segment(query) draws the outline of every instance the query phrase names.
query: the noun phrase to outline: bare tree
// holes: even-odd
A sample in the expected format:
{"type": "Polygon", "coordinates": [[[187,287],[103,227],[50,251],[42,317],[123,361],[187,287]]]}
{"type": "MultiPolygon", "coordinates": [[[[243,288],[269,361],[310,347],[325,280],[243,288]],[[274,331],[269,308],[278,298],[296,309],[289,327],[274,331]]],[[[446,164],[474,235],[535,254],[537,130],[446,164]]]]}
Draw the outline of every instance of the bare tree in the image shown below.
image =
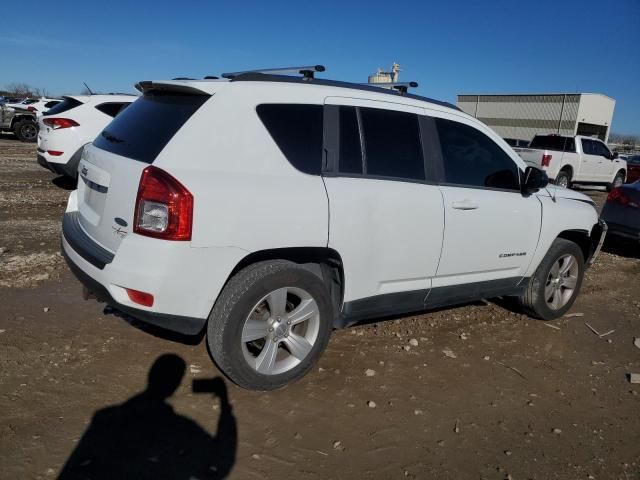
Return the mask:
{"type": "Polygon", "coordinates": [[[28,85],[29,84],[24,83],[20,83],[16,82],[17,83],[12,83],[6,86],[6,90],[10,92],[16,96],[33,96],[33,88],[28,85]]]}

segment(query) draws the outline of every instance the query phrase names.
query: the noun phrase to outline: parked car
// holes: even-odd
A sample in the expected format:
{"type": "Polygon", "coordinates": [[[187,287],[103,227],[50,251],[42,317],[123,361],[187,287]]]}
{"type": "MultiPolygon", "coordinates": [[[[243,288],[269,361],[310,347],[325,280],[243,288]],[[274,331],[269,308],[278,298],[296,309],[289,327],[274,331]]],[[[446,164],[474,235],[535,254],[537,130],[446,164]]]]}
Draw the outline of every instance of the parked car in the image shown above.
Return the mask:
{"type": "Polygon", "coordinates": [[[605,232],[591,200],[579,192],[547,186],[546,173],[527,165],[486,125],[449,104],[385,88],[311,78],[303,67],[304,77],[259,73],[224,74],[229,80],[142,81],[137,85],[144,95],[115,118],[81,154],[78,189],[71,193],[63,220],[62,251],[70,268],[86,287],[87,293],[142,321],[191,336],[206,330],[209,351],[222,372],[242,387],[261,390],[277,389],[303,376],[314,365],[328,343],[331,331],[364,320],[499,296],[515,296],[529,315],[548,320],[561,317],[572,305],[580,289],[584,271],[597,255],[605,232]]]}
{"type": "Polygon", "coordinates": [[[625,161],[618,158],[617,153],[612,153],[605,143],[597,139],[578,135],[574,137],[555,135],[536,135],[531,142],[529,148],[515,150],[527,164],[541,168],[546,171],[548,175],[557,185],[567,188],[574,184],[604,185],[609,190],[624,183],[627,171],[627,166],[625,161]]]}
{"type": "Polygon", "coordinates": [[[37,135],[37,126],[35,113],[22,108],[14,107],[5,104],[0,106],[0,131],[8,132],[12,132],[16,135],[18,139],[24,142],[35,142],[37,135]]]}
{"type": "Polygon", "coordinates": [[[524,148],[528,147],[530,142],[527,140],[516,139],[510,138],[504,138],[505,142],[511,146],[512,147],[517,147],[524,148]]]}
{"type": "Polygon", "coordinates": [[[62,99],[57,99],[45,98],[43,97],[27,104],[22,107],[20,107],[32,112],[35,113],[36,117],[40,117],[50,109],[62,102],[62,99]]]}
{"type": "Polygon", "coordinates": [[[134,95],[116,94],[98,94],[94,95],[64,96],[62,102],[48,110],[38,121],[39,125],[37,156],[38,163],[56,174],[77,178],[77,168],[84,146],[92,142],[100,132],[120,111],[138,98],[134,95]]]}
{"type": "Polygon", "coordinates": [[[628,155],[627,158],[627,177],[626,179],[627,183],[632,183],[640,179],[640,155],[628,155]]]}
{"type": "Polygon", "coordinates": [[[602,219],[607,223],[609,230],[613,235],[637,241],[640,241],[640,180],[631,184],[627,184],[613,189],[609,194],[601,215],[602,219]]]}

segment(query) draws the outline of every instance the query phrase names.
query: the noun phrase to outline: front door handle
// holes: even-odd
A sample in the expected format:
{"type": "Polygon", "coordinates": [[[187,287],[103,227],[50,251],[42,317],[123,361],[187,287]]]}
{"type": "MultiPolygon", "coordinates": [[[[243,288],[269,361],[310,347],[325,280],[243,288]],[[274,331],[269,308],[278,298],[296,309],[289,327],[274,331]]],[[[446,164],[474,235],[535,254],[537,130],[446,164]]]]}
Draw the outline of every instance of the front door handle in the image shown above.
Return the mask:
{"type": "Polygon", "coordinates": [[[480,207],[479,206],[479,205],[471,200],[465,199],[466,200],[458,201],[454,201],[451,206],[455,209],[462,210],[474,210],[480,207]]]}

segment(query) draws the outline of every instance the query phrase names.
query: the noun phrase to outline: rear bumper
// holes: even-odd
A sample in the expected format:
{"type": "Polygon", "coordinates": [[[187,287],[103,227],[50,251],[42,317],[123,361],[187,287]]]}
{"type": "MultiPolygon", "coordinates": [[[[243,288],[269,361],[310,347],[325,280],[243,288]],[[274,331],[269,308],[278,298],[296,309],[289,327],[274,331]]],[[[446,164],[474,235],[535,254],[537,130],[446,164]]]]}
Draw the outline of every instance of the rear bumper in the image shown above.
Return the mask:
{"type": "MultiPolygon", "coordinates": [[[[155,239],[129,233],[121,241],[115,253],[105,248],[89,236],[79,221],[76,190],[71,193],[68,206],[62,222],[62,252],[73,273],[93,294],[115,308],[145,322],[173,331],[188,335],[197,334],[202,330],[217,298],[233,269],[248,252],[234,247],[193,248],[188,242],[174,242],[155,239]],[[150,293],[154,296],[154,303],[150,308],[131,301],[125,289],[133,289],[150,293]]],[[[108,232],[112,234],[111,227],[107,225],[108,232]]]]}
{"type": "Polygon", "coordinates": [[[39,149],[37,153],[37,161],[41,166],[58,175],[63,175],[72,178],[77,178],[77,169],[82,152],[82,148],[74,154],[66,162],[63,157],[54,157],[50,156],[45,152],[39,149]]]}
{"type": "Polygon", "coordinates": [[[205,319],[165,314],[143,310],[124,305],[116,301],[105,287],[86,273],[70,259],[63,246],[62,251],[63,255],[70,269],[75,276],[98,300],[106,303],[115,309],[136,319],[155,326],[171,331],[186,335],[196,335],[201,332],[207,320],[205,319]]]}

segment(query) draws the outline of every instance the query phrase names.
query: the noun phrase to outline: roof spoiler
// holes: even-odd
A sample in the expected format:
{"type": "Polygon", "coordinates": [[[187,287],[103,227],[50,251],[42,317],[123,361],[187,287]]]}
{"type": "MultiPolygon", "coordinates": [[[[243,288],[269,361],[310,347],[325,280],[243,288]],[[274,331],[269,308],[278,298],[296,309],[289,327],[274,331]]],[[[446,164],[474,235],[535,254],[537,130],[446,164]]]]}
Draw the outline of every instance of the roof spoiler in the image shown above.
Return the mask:
{"type": "Polygon", "coordinates": [[[187,84],[181,81],[162,81],[158,82],[152,81],[140,81],[134,87],[139,91],[144,94],[154,91],[158,91],[171,92],[194,95],[210,95],[212,94],[202,89],[191,83],[187,84]]]}

